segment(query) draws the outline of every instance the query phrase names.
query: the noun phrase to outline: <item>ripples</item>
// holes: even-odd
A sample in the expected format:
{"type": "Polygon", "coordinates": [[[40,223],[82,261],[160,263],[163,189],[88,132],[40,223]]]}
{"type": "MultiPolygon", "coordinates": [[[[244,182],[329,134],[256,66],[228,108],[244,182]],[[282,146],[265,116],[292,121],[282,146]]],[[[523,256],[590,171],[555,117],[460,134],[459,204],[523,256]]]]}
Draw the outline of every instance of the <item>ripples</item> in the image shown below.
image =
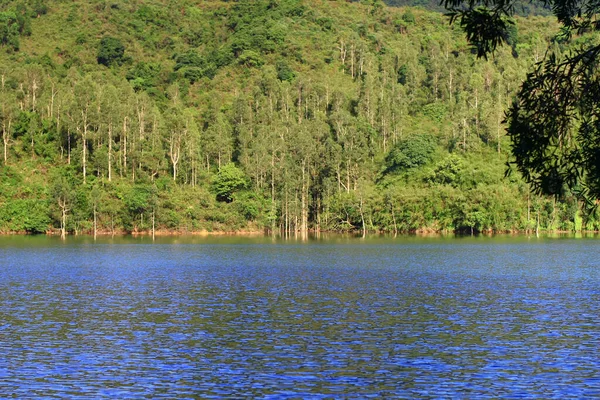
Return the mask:
{"type": "Polygon", "coordinates": [[[293,398],[442,397],[528,397],[533,398],[592,397],[600,396],[600,364],[597,359],[599,295],[600,278],[595,264],[596,242],[556,242],[503,244],[462,242],[399,243],[288,245],[257,244],[48,246],[40,249],[0,247],[0,397],[212,398],[233,397],[293,398]]]}

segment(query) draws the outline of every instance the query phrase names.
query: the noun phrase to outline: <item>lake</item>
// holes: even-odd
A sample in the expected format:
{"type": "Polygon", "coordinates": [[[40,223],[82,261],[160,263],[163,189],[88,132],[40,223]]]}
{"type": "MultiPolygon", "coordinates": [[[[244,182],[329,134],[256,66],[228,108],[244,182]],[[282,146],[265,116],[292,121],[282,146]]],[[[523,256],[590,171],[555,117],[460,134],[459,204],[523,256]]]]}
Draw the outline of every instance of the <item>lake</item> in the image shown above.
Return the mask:
{"type": "Polygon", "coordinates": [[[42,237],[0,237],[0,397],[173,398],[410,398],[451,397],[588,398],[600,396],[600,239],[514,237],[352,238],[334,236],[306,242],[266,238],[200,237],[162,238],[107,238],[69,237],[65,240],[42,237]]]}

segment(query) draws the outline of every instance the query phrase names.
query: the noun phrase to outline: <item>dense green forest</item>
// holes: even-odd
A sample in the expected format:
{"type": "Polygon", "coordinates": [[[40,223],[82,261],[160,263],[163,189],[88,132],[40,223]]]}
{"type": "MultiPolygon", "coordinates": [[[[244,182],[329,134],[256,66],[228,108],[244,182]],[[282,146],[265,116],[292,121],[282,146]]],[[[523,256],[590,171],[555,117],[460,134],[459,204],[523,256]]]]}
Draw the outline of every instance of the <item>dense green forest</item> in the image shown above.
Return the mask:
{"type": "Polygon", "coordinates": [[[598,229],[595,215],[582,218],[576,198],[567,194],[559,199],[535,196],[516,173],[505,175],[511,147],[503,126],[504,113],[530,66],[541,59],[549,44],[562,52],[557,23],[549,17],[518,18],[507,45],[487,60],[475,58],[459,27],[449,25],[444,15],[418,8],[387,7],[381,2],[266,0],[233,2],[177,0],[112,1],[20,0],[0,4],[0,119],[3,146],[0,159],[0,232],[66,232],[235,231],[305,232],[313,230],[401,232],[412,231],[481,231],[598,229]]]}
{"type": "MultiPolygon", "coordinates": [[[[552,8],[550,4],[545,4],[543,0],[521,0],[514,2],[515,6],[515,14],[522,16],[539,15],[548,16],[552,15],[552,8]]],[[[390,6],[397,7],[421,7],[428,10],[446,13],[447,11],[441,3],[437,0],[385,0],[384,3],[390,6]]]]}

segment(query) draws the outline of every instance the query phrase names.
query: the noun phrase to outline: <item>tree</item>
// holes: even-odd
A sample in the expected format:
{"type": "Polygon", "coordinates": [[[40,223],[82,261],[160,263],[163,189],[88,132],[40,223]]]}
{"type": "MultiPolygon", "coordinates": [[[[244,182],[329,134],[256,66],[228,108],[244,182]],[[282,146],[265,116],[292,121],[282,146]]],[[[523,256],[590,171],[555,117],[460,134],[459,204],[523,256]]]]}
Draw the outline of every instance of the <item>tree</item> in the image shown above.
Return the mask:
{"type": "Polygon", "coordinates": [[[12,12],[0,12],[0,45],[5,46],[15,51],[19,49],[20,46],[19,41],[19,30],[18,19],[16,13],[12,12]]]}
{"type": "Polygon", "coordinates": [[[101,39],[98,49],[97,58],[98,63],[109,67],[113,65],[119,65],[123,62],[124,58],[125,47],[124,46],[119,39],[110,36],[106,36],[101,39]]]}
{"type": "Polygon", "coordinates": [[[72,175],[69,170],[60,171],[59,169],[56,173],[52,180],[53,180],[51,191],[52,196],[56,202],[60,216],[59,215],[60,222],[61,238],[65,240],[66,232],[67,216],[73,207],[74,197],[74,187],[72,175]]]}
{"type": "Polygon", "coordinates": [[[6,76],[3,72],[0,76],[0,122],[2,131],[3,153],[3,161],[5,166],[8,161],[8,148],[11,137],[11,132],[13,121],[17,112],[15,108],[16,102],[13,95],[5,88],[5,80],[6,76]]]}
{"type": "Polygon", "coordinates": [[[233,193],[236,191],[247,187],[248,183],[247,179],[243,171],[241,170],[232,163],[229,163],[222,166],[219,170],[213,181],[213,188],[218,200],[222,201],[231,202],[233,199],[233,193]]]}
{"type": "MultiPolygon", "coordinates": [[[[585,40],[580,47],[572,48],[567,55],[561,56],[553,49],[549,49],[545,58],[538,62],[527,76],[513,104],[507,113],[508,129],[515,165],[537,193],[563,196],[569,189],[588,201],[600,198],[600,76],[597,71],[600,60],[600,44],[593,40],[585,40]]],[[[502,43],[512,44],[514,33],[512,17],[515,10],[515,0],[494,0],[490,1],[468,0],[444,0],[444,5],[450,12],[451,21],[458,20],[479,57],[486,57],[502,43]]],[[[547,1],[563,28],[558,39],[567,43],[576,38],[585,38],[600,30],[596,17],[600,9],[600,4],[562,0],[547,1]]]]}
{"type": "Polygon", "coordinates": [[[435,149],[435,144],[433,138],[428,135],[422,134],[412,136],[397,142],[397,143],[390,151],[386,158],[386,172],[404,171],[412,168],[416,168],[426,164],[432,160],[435,149]]]}

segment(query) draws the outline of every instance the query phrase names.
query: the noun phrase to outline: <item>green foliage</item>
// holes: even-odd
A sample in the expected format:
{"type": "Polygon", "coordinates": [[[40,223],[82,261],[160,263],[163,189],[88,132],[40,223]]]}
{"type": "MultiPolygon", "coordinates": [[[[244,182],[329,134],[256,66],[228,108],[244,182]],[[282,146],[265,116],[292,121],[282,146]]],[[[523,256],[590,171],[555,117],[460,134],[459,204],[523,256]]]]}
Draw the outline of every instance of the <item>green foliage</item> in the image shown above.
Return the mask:
{"type": "Polygon", "coordinates": [[[34,1],[30,3],[32,8],[32,17],[38,17],[47,14],[48,10],[48,6],[44,0],[34,0],[34,1]]]}
{"type": "Polygon", "coordinates": [[[430,119],[438,123],[441,123],[446,120],[447,112],[447,104],[440,102],[436,102],[425,105],[423,108],[423,114],[430,119]]]}
{"type": "Polygon", "coordinates": [[[136,91],[149,89],[156,86],[158,83],[159,76],[161,72],[161,65],[158,63],[154,63],[138,62],[126,75],[127,80],[129,80],[136,91]]]}
{"type": "MultiPolygon", "coordinates": [[[[518,20],[518,57],[500,47],[493,62],[475,59],[460,32],[443,24],[443,16],[418,9],[386,9],[378,2],[308,2],[299,0],[216,2],[188,2],[176,0],[168,7],[156,0],[140,2],[69,2],[48,0],[48,13],[39,17],[31,0],[25,9],[14,2],[0,6],[0,12],[14,12],[22,54],[0,53],[0,73],[5,77],[0,96],[0,127],[7,126],[7,167],[0,150],[0,231],[42,232],[62,227],[62,205],[67,201],[66,228],[72,232],[91,232],[94,214],[100,232],[143,232],[153,228],[180,232],[285,229],[362,230],[380,231],[532,229],[539,211],[541,227],[548,229],[600,226],[598,215],[586,216],[571,193],[560,201],[529,195],[519,173],[503,178],[509,143],[501,118],[529,64],[542,56],[549,41],[556,36],[555,24],[549,19],[518,20]],[[116,35],[126,48],[106,45],[108,69],[97,62],[98,41],[104,35],[116,35]],[[66,27],[57,36],[56,25],[66,27]]],[[[563,42],[555,45],[559,51],[568,51],[563,42]]]]}
{"type": "Polygon", "coordinates": [[[386,173],[406,171],[407,170],[420,167],[430,162],[433,158],[436,147],[434,138],[426,134],[418,134],[399,141],[390,151],[386,157],[386,173]]]}
{"type": "Polygon", "coordinates": [[[33,199],[13,199],[7,206],[0,208],[0,222],[5,229],[15,232],[25,232],[33,234],[38,233],[44,233],[50,228],[50,219],[48,216],[48,206],[45,201],[33,199]]]}
{"type": "Polygon", "coordinates": [[[286,60],[279,60],[276,65],[277,75],[278,79],[281,81],[288,81],[292,82],[295,77],[295,73],[294,72],[285,61],[286,60]]]}
{"type": "Polygon", "coordinates": [[[460,25],[465,31],[467,39],[475,51],[478,57],[485,57],[494,50],[502,43],[506,42],[510,32],[509,27],[515,23],[502,13],[482,7],[472,8],[467,11],[454,7],[455,0],[447,0],[443,2],[450,10],[449,15],[452,21],[456,19],[460,19],[460,25]]]}
{"type": "Polygon", "coordinates": [[[221,167],[215,176],[212,183],[213,190],[216,196],[219,201],[231,202],[233,200],[233,196],[235,192],[248,186],[248,182],[244,172],[232,163],[228,163],[221,167]]]}
{"type": "Polygon", "coordinates": [[[276,22],[284,17],[301,17],[305,9],[298,0],[287,0],[276,2],[262,0],[256,1],[245,1],[237,2],[229,15],[228,25],[234,32],[230,43],[232,50],[236,57],[240,57],[245,51],[251,51],[255,53],[272,53],[280,49],[285,40],[286,34],[286,27],[276,22]]]}
{"type": "MultiPolygon", "coordinates": [[[[598,25],[595,17],[600,10],[600,4],[575,3],[564,0],[553,2],[553,12],[562,26],[560,41],[563,45],[572,42],[578,46],[567,56],[561,55],[561,48],[550,47],[544,59],[536,63],[523,84],[508,114],[509,132],[516,167],[537,193],[564,197],[569,190],[586,201],[593,209],[600,194],[600,152],[598,144],[600,129],[596,121],[600,108],[596,94],[600,83],[596,70],[600,59],[600,47],[597,38],[598,25]]],[[[459,19],[469,41],[478,48],[478,56],[484,56],[493,51],[503,42],[510,44],[515,52],[516,40],[516,31],[509,29],[514,8],[513,1],[494,1],[485,3],[485,7],[473,8],[472,2],[468,8],[463,8],[463,0],[448,0],[444,3],[454,17],[459,19]]]]}
{"type": "Polygon", "coordinates": [[[445,185],[460,186],[461,180],[465,172],[465,163],[463,159],[453,154],[436,163],[430,175],[426,177],[426,181],[431,183],[445,185]]]}
{"type": "Polygon", "coordinates": [[[213,63],[209,62],[192,49],[187,52],[176,56],[175,60],[176,62],[174,69],[177,71],[182,71],[184,77],[190,81],[190,83],[194,83],[204,77],[213,78],[217,71],[217,66],[213,63]]]}
{"type": "Polygon", "coordinates": [[[264,64],[264,60],[262,58],[259,53],[251,50],[244,50],[240,55],[238,59],[238,64],[248,67],[258,67],[264,64]]]}
{"type": "Polygon", "coordinates": [[[409,9],[402,14],[402,21],[403,21],[408,24],[414,24],[415,22],[415,17],[411,10],[409,9]]]}
{"type": "Polygon", "coordinates": [[[397,80],[399,84],[405,85],[407,82],[408,66],[405,64],[404,64],[400,66],[397,73],[397,80]]]}
{"type": "Polygon", "coordinates": [[[117,38],[109,36],[104,36],[101,40],[98,47],[97,58],[98,63],[109,67],[115,65],[121,65],[124,60],[125,48],[121,41],[117,38]]]}
{"type": "Polygon", "coordinates": [[[247,220],[252,221],[256,219],[260,215],[261,207],[260,200],[256,194],[251,192],[241,192],[234,195],[234,202],[240,214],[247,220]]]}
{"type": "Polygon", "coordinates": [[[4,46],[15,51],[19,49],[20,45],[19,38],[19,26],[17,16],[14,12],[0,12],[0,45],[4,46]]]}
{"type": "Polygon", "coordinates": [[[588,58],[594,56],[586,53],[586,57],[577,57],[563,62],[551,54],[545,64],[538,64],[533,72],[523,84],[518,100],[511,108],[508,116],[510,125],[508,131],[512,141],[512,148],[517,168],[538,193],[564,196],[569,189],[590,201],[600,198],[600,149],[599,145],[600,131],[595,120],[598,110],[597,96],[589,91],[596,91],[600,83],[597,75],[590,73],[597,65],[588,58]]]}

